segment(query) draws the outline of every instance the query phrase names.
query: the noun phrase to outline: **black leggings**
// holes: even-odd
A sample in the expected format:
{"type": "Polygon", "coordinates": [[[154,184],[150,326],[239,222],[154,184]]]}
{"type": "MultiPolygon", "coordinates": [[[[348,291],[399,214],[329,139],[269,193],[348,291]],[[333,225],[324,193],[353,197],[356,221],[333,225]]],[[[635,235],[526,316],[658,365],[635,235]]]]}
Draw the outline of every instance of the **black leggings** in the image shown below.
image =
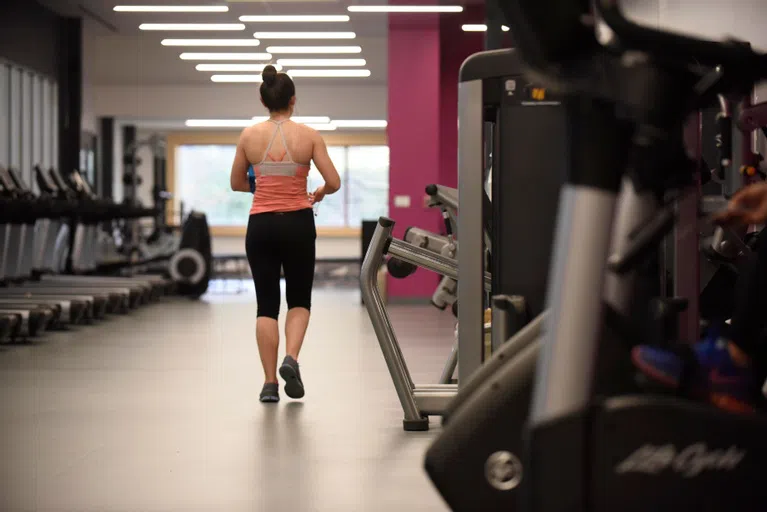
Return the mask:
{"type": "Polygon", "coordinates": [[[310,208],[289,212],[273,212],[250,215],[246,238],[246,251],[256,290],[258,309],[257,315],[277,319],[280,308],[280,278],[282,269],[286,282],[286,294],[288,309],[299,307],[310,309],[315,266],[315,248],[316,232],[313,212],[310,208]]]}

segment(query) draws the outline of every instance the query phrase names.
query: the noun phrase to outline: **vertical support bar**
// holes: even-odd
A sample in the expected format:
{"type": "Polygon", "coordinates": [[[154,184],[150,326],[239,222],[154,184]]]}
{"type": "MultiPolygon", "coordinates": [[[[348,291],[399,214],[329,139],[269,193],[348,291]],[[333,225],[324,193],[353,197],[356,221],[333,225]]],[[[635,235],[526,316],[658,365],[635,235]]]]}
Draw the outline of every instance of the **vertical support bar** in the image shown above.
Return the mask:
{"type": "Polygon", "coordinates": [[[138,169],[137,168],[138,148],[136,147],[137,137],[137,130],[135,125],[124,125],[122,129],[122,148],[121,155],[118,155],[123,165],[123,175],[119,178],[122,180],[126,177],[130,177],[130,180],[124,180],[123,198],[127,202],[133,202],[137,197],[137,186],[136,182],[138,169]]]}
{"type": "Polygon", "coordinates": [[[444,368],[439,380],[439,384],[451,384],[455,371],[457,367],[458,359],[458,347],[457,342],[453,344],[447,361],[444,368]]]}
{"type": "Polygon", "coordinates": [[[458,179],[459,201],[458,236],[461,246],[458,258],[459,280],[458,287],[459,351],[458,377],[459,387],[483,362],[483,346],[484,242],[482,217],[484,186],[482,172],[484,151],[483,140],[483,89],[481,79],[458,83],[458,179]]]}
{"type": "Polygon", "coordinates": [[[103,117],[99,119],[100,129],[100,145],[98,169],[96,182],[98,187],[98,192],[101,197],[110,199],[114,199],[113,190],[114,163],[115,125],[115,119],[112,117],[103,117]]]}
{"type": "MultiPolygon", "coordinates": [[[[0,61],[0,124],[0,153],[0,166],[8,167],[10,158],[9,152],[10,138],[11,131],[9,114],[11,101],[10,96],[10,67],[0,61]]],[[[0,237],[4,236],[0,231],[0,237]]]]}
{"type": "Polygon", "coordinates": [[[502,42],[503,36],[502,27],[504,16],[499,6],[498,0],[485,0],[485,7],[486,28],[485,37],[485,50],[496,50],[502,48],[502,42]]]}
{"type": "Polygon", "coordinates": [[[516,309],[512,297],[505,295],[492,296],[492,325],[491,340],[493,355],[512,335],[512,331],[516,314],[516,309]]]}
{"type": "Polygon", "coordinates": [[[377,288],[376,280],[394,225],[393,220],[382,217],[379,221],[362,264],[360,278],[363,299],[398,396],[404,412],[404,425],[406,430],[428,430],[428,418],[423,418],[415,401],[414,386],[397,341],[383,301],[377,288]]]}
{"type": "MultiPolygon", "coordinates": [[[[699,308],[699,290],[700,286],[699,265],[699,249],[698,210],[700,191],[699,178],[696,174],[696,181],[677,203],[678,217],[674,232],[674,296],[688,298],[688,308],[679,315],[679,336],[681,340],[688,342],[697,341],[700,331],[699,308]]],[[[691,157],[699,161],[701,157],[701,130],[702,116],[699,111],[689,121],[685,127],[685,146],[693,151],[691,157]]]]}
{"type": "Polygon", "coordinates": [[[585,407],[590,400],[602,333],[603,305],[606,263],[612,236],[628,237],[630,233],[612,234],[615,207],[623,173],[627,163],[632,133],[616,120],[613,105],[580,99],[567,104],[567,134],[570,141],[567,162],[567,179],[560,196],[546,302],[549,311],[536,377],[530,421],[535,424],[566,415],[585,407]]]}
{"type": "Polygon", "coordinates": [[[58,100],[59,104],[58,144],[59,152],[58,156],[59,168],[63,174],[79,168],[79,155],[81,146],[82,86],[82,20],[78,18],[61,18],[61,26],[59,84],[58,100]]]}
{"type": "Polygon", "coordinates": [[[41,168],[47,171],[52,166],[57,159],[53,152],[53,135],[51,129],[53,122],[53,84],[49,79],[44,79],[42,85],[42,119],[41,132],[42,147],[41,168]]]}
{"type": "Polygon", "coordinates": [[[20,175],[25,182],[29,183],[31,175],[31,169],[36,162],[33,161],[33,140],[36,136],[33,131],[33,101],[34,87],[33,74],[24,70],[22,77],[21,125],[21,132],[22,136],[21,145],[22,150],[21,155],[21,164],[19,169],[20,175]]]}

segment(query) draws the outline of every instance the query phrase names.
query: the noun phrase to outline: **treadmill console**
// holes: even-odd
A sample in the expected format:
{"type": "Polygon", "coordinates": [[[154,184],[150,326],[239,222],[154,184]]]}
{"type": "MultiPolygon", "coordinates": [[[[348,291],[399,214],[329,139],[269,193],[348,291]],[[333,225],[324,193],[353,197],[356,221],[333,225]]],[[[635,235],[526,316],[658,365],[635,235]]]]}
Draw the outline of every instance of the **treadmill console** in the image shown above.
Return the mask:
{"type": "Polygon", "coordinates": [[[41,191],[50,194],[55,194],[59,189],[55,182],[51,178],[39,165],[35,167],[36,180],[41,191]]]}

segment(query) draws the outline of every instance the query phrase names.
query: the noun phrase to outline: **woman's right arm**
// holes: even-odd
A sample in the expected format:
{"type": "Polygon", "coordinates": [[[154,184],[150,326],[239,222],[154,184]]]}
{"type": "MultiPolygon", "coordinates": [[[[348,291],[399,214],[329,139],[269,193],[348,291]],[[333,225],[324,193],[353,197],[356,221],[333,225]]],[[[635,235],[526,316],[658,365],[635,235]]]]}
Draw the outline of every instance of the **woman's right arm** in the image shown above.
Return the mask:
{"type": "Polygon", "coordinates": [[[340,177],[328,153],[327,147],[319,132],[314,131],[313,144],[313,151],[312,160],[325,181],[323,194],[332,194],[336,192],[340,189],[341,183],[340,177]]]}

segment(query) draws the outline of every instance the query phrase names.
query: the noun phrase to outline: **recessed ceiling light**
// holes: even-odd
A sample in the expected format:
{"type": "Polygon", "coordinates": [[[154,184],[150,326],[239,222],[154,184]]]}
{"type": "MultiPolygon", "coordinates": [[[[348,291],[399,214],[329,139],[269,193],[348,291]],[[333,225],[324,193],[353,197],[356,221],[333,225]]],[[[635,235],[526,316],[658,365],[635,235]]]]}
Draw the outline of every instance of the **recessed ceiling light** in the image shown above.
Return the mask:
{"type": "Polygon", "coordinates": [[[373,13],[455,13],[464,11],[462,6],[436,5],[426,5],[422,6],[412,5],[354,5],[348,7],[348,12],[373,13]]]}
{"type": "Polygon", "coordinates": [[[227,47],[254,47],[260,45],[260,41],[256,39],[164,39],[161,44],[164,46],[204,46],[227,47]]]}
{"type": "Polygon", "coordinates": [[[290,77],[369,77],[371,73],[368,69],[322,69],[318,70],[312,69],[293,69],[286,72],[290,77]]]}
{"type": "Polygon", "coordinates": [[[246,15],[244,16],[240,16],[239,21],[244,22],[348,22],[351,18],[347,15],[246,15]]]}
{"type": "Polygon", "coordinates": [[[386,120],[333,120],[332,123],[340,128],[386,128],[388,124],[386,120]]]}
{"type": "Polygon", "coordinates": [[[195,12],[228,12],[228,6],[220,5],[222,6],[214,5],[211,6],[199,5],[194,6],[190,5],[186,6],[176,5],[169,6],[151,5],[117,5],[113,10],[117,12],[166,12],[171,13],[186,12],[190,13],[195,12]]]}
{"type": "Polygon", "coordinates": [[[211,81],[221,83],[258,83],[262,82],[262,77],[260,74],[254,75],[231,75],[217,74],[211,76],[211,81]]]}
{"type": "MultiPolygon", "coordinates": [[[[472,32],[483,32],[487,31],[487,26],[484,24],[465,24],[461,26],[463,31],[472,32]]],[[[507,32],[509,31],[509,27],[502,24],[502,31],[507,32]]]]}
{"type": "Polygon", "coordinates": [[[277,54],[354,54],[361,53],[361,46],[271,46],[266,49],[267,52],[277,54]]]}
{"type": "Polygon", "coordinates": [[[293,59],[287,58],[289,59],[278,59],[277,63],[288,67],[293,66],[300,67],[305,66],[309,67],[316,66],[339,67],[366,66],[366,59],[293,59]]]}
{"type": "MultiPolygon", "coordinates": [[[[298,123],[306,123],[325,124],[329,124],[331,121],[328,116],[294,116],[290,118],[290,119],[298,123]]],[[[269,117],[263,116],[256,116],[252,118],[252,122],[263,122],[269,119],[269,117]]]]}
{"type": "MultiPolygon", "coordinates": [[[[269,64],[242,64],[238,63],[236,64],[228,63],[224,64],[214,63],[204,63],[196,65],[196,70],[200,71],[219,72],[232,72],[261,71],[269,64]]],[[[278,71],[283,68],[278,64],[274,66],[278,71]]]]}
{"type": "Polygon", "coordinates": [[[139,26],[139,30],[154,31],[236,31],[245,30],[245,25],[240,23],[144,23],[139,26]]]}
{"type": "Polygon", "coordinates": [[[272,56],[270,53],[192,53],[186,53],[186,52],[179,55],[182,60],[226,60],[238,61],[261,60],[271,60],[272,56]]]}
{"type": "Polygon", "coordinates": [[[356,34],[353,32],[256,32],[253,37],[260,39],[352,39],[356,38],[356,34]]]}

